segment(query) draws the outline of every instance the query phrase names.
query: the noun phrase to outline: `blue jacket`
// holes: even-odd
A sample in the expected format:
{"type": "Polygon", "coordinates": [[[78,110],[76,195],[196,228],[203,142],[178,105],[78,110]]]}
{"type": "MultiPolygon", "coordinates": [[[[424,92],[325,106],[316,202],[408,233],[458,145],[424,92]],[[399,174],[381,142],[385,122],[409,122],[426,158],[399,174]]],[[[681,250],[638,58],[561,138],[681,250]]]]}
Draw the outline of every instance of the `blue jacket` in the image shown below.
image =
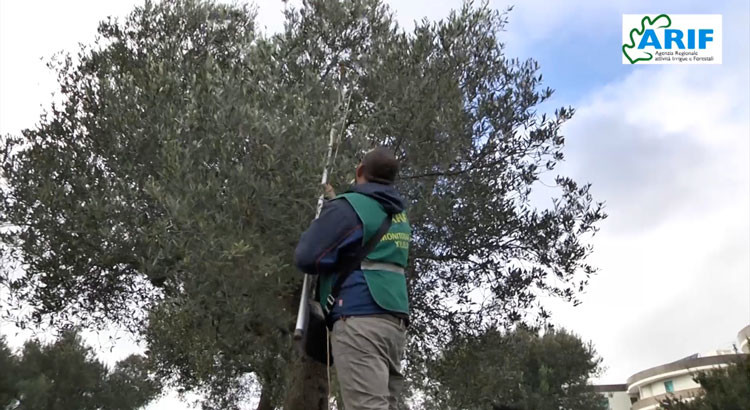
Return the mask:
{"type": "MultiPolygon", "coordinates": [[[[302,272],[315,275],[336,274],[339,262],[354,255],[362,245],[363,237],[362,222],[349,203],[344,199],[335,199],[325,203],[320,215],[302,235],[295,251],[295,264],[302,272]]],[[[332,313],[333,321],[342,316],[352,316],[388,313],[375,302],[370,293],[362,271],[357,269],[344,282],[332,313]],[[339,300],[343,301],[340,306],[339,300]]],[[[395,214],[404,211],[403,201],[394,186],[375,183],[355,184],[349,191],[366,195],[378,201],[390,213],[395,214]]]]}

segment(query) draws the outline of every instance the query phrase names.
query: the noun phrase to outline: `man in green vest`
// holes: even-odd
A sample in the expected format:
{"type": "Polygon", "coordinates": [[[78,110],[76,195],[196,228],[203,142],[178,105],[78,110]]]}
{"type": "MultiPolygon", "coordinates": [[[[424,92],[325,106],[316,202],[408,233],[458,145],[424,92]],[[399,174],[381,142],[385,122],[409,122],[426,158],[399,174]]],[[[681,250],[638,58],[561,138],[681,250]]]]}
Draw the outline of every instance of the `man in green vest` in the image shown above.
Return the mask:
{"type": "Polygon", "coordinates": [[[396,410],[403,387],[401,364],[406,341],[409,307],[405,275],[411,231],[401,197],[393,185],[398,175],[399,165],[392,152],[380,146],[368,152],[356,169],[356,184],[347,192],[325,203],[320,215],[302,235],[295,253],[296,266],[307,274],[319,275],[319,288],[320,302],[324,305],[337,277],[337,270],[363,246],[376,232],[385,218],[391,218],[392,224],[380,241],[343,283],[330,315],[333,322],[332,339],[332,350],[345,410],[396,410]]]}

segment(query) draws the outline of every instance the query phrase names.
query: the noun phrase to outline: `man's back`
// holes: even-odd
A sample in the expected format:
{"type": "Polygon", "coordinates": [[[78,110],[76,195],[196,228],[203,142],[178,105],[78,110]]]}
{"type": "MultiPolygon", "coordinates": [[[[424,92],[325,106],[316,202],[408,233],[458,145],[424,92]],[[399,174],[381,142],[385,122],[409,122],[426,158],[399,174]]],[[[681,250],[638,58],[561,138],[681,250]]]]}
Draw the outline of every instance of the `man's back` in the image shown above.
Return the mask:
{"type": "Polygon", "coordinates": [[[405,279],[403,273],[408,257],[408,245],[411,233],[401,197],[393,186],[375,183],[357,184],[348,192],[327,203],[318,218],[302,236],[295,254],[296,264],[301,271],[321,276],[319,293],[321,303],[325,300],[337,276],[337,269],[341,262],[351,257],[374,233],[385,215],[392,215],[393,224],[374,251],[368,256],[368,260],[393,266],[401,274],[378,273],[374,270],[355,270],[343,284],[333,312],[334,319],[344,316],[358,316],[393,312],[404,316],[408,315],[408,303],[405,292],[398,295],[399,300],[392,300],[394,295],[379,288],[383,286],[391,290],[394,286],[380,283],[404,280],[405,291],[405,279]],[[369,288],[366,276],[370,277],[369,282],[375,289],[369,288]],[[368,201],[371,207],[379,210],[368,209],[368,201]],[[372,280],[376,276],[383,280],[372,280]]]}
{"type": "Polygon", "coordinates": [[[397,408],[404,381],[401,364],[405,346],[409,307],[405,275],[411,230],[401,197],[393,186],[398,172],[398,163],[392,153],[384,148],[376,148],[366,154],[356,171],[356,185],[348,192],[325,204],[320,215],[302,236],[295,252],[296,265],[305,273],[318,275],[318,295],[323,306],[336,281],[338,270],[354,257],[377,231],[385,218],[392,218],[389,229],[356,269],[346,278],[335,300],[330,319],[334,322],[331,337],[331,345],[344,405],[347,410],[393,410],[397,408]]]}

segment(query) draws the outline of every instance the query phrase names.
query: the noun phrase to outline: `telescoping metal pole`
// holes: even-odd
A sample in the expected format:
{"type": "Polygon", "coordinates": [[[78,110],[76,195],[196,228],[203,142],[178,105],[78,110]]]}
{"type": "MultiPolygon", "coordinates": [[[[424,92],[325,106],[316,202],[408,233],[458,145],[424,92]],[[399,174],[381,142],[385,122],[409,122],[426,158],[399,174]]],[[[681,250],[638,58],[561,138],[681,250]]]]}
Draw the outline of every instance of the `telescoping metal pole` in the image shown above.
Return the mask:
{"type": "MultiPolygon", "coordinates": [[[[295,339],[301,339],[304,335],[306,330],[308,314],[308,306],[307,302],[310,297],[315,279],[314,275],[305,274],[304,277],[302,293],[301,294],[294,336],[295,339]]],[[[326,161],[321,180],[321,186],[327,184],[329,171],[332,164],[333,151],[336,144],[336,128],[334,124],[331,129],[326,161]]],[[[324,194],[321,194],[318,200],[315,218],[319,217],[324,201],[324,194]]]]}
{"type": "MultiPolygon", "coordinates": [[[[329,135],[329,140],[326,159],[321,179],[321,187],[328,183],[328,176],[338,149],[338,145],[345,131],[346,124],[352,93],[347,93],[343,83],[345,68],[344,66],[339,66],[339,80],[341,85],[337,103],[334,112],[336,114],[343,105],[344,107],[343,114],[340,119],[341,123],[341,127],[337,136],[336,130],[337,126],[336,121],[332,124],[329,135]]],[[[315,275],[305,274],[303,283],[294,335],[294,339],[299,340],[303,338],[307,329],[308,309],[308,303],[315,281],[315,275]]],[[[322,193],[318,199],[315,217],[317,219],[321,212],[324,203],[325,193],[322,193]]]]}

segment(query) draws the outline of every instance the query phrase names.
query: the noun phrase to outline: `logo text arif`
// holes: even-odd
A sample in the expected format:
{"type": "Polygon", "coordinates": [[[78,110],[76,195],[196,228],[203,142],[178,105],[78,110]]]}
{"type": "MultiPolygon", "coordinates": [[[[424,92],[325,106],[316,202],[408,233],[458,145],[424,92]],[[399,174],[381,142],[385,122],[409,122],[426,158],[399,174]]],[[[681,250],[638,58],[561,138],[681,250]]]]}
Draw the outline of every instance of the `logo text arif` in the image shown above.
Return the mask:
{"type": "Polygon", "coordinates": [[[623,29],[622,60],[623,64],[721,64],[721,15],[677,15],[660,14],[656,15],[623,15],[623,29]]]}

